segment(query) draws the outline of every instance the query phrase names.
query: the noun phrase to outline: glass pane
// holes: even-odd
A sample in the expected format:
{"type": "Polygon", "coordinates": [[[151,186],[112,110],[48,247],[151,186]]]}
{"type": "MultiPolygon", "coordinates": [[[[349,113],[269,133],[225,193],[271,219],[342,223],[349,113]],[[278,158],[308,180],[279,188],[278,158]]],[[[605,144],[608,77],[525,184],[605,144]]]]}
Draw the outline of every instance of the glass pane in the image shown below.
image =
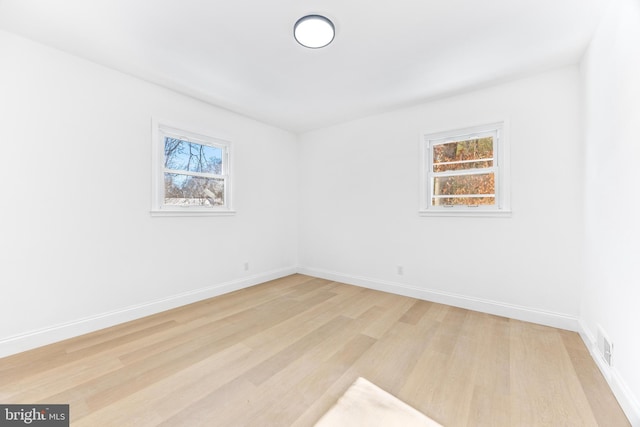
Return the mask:
{"type": "Polygon", "coordinates": [[[432,198],[432,206],[455,205],[495,205],[495,197],[491,196],[489,197],[485,196],[483,197],[475,197],[445,198],[432,198]]]}
{"type": "Polygon", "coordinates": [[[437,172],[493,167],[493,136],[481,138],[433,145],[433,171],[437,172]],[[489,159],[484,161],[475,161],[475,160],[489,159]]]}
{"type": "Polygon", "coordinates": [[[165,137],[165,145],[164,149],[165,155],[165,168],[193,172],[217,174],[222,174],[222,157],[223,153],[221,148],[204,145],[169,137],[165,137]]]}
{"type": "Polygon", "coordinates": [[[434,178],[433,183],[433,195],[437,196],[444,195],[482,195],[495,193],[495,177],[493,172],[486,174],[462,175],[455,176],[439,177],[434,178]]]}
{"type": "Polygon", "coordinates": [[[220,206],[224,205],[224,179],[195,177],[187,175],[166,173],[164,174],[165,186],[165,198],[164,203],[168,205],[183,206],[220,206]]]}

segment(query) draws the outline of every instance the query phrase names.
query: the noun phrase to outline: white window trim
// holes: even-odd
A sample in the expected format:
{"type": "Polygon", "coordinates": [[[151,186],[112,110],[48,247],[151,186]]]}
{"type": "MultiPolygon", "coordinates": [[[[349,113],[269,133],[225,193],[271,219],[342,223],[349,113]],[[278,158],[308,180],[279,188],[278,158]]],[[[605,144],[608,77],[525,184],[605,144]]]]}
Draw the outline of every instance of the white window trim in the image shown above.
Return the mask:
{"type": "Polygon", "coordinates": [[[510,192],[510,169],[508,125],[506,120],[497,122],[447,131],[425,133],[421,134],[420,151],[420,207],[419,216],[470,217],[511,217],[510,192]],[[477,134],[483,134],[495,132],[497,136],[497,142],[494,146],[494,167],[496,171],[496,187],[495,191],[496,201],[496,206],[431,206],[431,175],[430,171],[432,150],[431,145],[435,143],[441,143],[475,136],[477,134]]]}
{"type": "Polygon", "coordinates": [[[236,214],[232,207],[232,158],[232,142],[227,138],[207,130],[196,129],[192,126],[153,118],[152,123],[152,196],[151,216],[227,216],[236,214]],[[164,137],[167,133],[193,142],[222,147],[224,152],[225,199],[225,205],[212,207],[196,206],[177,206],[164,204],[164,137]]]}

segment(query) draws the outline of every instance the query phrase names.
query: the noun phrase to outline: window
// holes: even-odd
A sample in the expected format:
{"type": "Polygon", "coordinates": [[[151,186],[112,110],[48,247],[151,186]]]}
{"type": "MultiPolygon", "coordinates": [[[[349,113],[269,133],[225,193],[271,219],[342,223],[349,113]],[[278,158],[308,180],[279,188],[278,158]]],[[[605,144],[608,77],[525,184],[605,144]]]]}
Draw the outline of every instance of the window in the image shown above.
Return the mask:
{"type": "Polygon", "coordinates": [[[217,215],[234,213],[231,209],[230,156],[231,145],[229,141],[163,124],[154,121],[153,150],[153,199],[152,214],[163,215],[217,215]]]}
{"type": "Polygon", "coordinates": [[[508,186],[508,170],[503,122],[489,125],[425,135],[422,145],[421,215],[491,216],[498,216],[510,213],[508,186]]]}

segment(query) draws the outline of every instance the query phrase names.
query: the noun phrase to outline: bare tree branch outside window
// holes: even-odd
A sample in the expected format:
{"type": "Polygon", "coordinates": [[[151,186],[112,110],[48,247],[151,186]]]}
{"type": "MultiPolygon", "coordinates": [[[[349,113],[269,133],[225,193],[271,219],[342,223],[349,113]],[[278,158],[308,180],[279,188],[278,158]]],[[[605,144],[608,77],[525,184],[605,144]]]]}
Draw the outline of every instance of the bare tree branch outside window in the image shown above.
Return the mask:
{"type": "Polygon", "coordinates": [[[165,167],[165,204],[188,206],[192,205],[211,206],[219,206],[224,205],[224,178],[214,176],[223,174],[223,149],[215,146],[195,143],[190,141],[169,137],[165,137],[164,153],[165,157],[164,163],[165,167]]]}

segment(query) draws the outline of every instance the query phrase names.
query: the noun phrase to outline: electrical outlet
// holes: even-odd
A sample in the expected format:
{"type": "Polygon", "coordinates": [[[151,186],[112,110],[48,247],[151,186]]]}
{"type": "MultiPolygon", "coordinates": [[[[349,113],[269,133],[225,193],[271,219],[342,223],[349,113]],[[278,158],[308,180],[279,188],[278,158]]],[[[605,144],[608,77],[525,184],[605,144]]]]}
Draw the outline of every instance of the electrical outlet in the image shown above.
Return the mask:
{"type": "Polygon", "coordinates": [[[397,268],[397,274],[401,276],[405,273],[404,272],[403,266],[399,265],[395,268],[397,268]]]}
{"type": "Polygon", "coordinates": [[[244,262],[244,270],[247,271],[249,270],[249,262],[244,262]]]}

